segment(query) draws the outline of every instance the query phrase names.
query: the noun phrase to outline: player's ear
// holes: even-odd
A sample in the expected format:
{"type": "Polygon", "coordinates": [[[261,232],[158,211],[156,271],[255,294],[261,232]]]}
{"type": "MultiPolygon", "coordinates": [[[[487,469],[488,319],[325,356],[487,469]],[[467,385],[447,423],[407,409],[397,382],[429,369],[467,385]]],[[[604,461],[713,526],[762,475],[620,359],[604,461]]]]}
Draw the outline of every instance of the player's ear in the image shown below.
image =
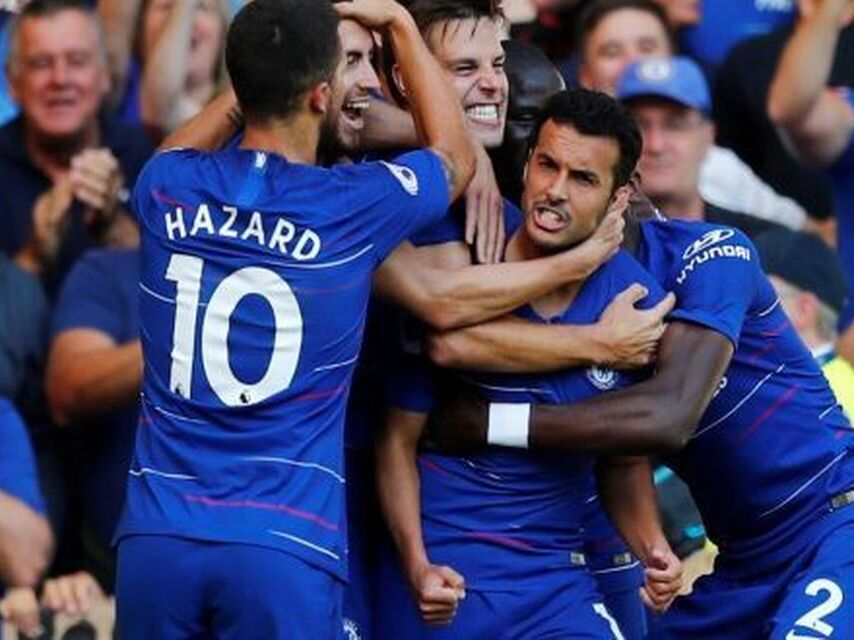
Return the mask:
{"type": "Polygon", "coordinates": [[[399,65],[396,63],[392,66],[391,73],[392,77],[392,81],[400,95],[405,99],[409,99],[408,98],[407,90],[401,74],[399,65]]]}
{"type": "Polygon", "coordinates": [[[310,110],[316,113],[324,115],[329,112],[332,92],[331,84],[326,81],[322,81],[309,90],[307,103],[310,110]]]}

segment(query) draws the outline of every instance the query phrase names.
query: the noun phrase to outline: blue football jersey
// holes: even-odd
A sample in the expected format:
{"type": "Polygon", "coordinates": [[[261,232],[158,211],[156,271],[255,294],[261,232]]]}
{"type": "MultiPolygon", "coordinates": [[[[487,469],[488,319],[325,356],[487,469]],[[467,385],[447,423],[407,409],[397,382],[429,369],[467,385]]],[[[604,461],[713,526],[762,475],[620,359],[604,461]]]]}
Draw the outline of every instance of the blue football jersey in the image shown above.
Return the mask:
{"type": "MultiPolygon", "coordinates": [[[[848,144],[849,145],[842,155],[830,169],[829,176],[831,181],[838,224],[839,253],[848,279],[849,291],[849,297],[840,319],[840,328],[845,329],[854,321],[854,295],[850,295],[854,288],[854,134],[848,144]]],[[[854,90],[848,89],[848,100],[854,109],[854,90]]]]}
{"type": "Polygon", "coordinates": [[[704,3],[700,22],[680,30],[679,37],[681,51],[704,64],[716,66],[721,64],[729,51],[737,44],[745,39],[765,34],[773,30],[793,23],[797,15],[796,0],[739,0],[734,2],[704,3]]]}
{"type": "MultiPolygon", "coordinates": [[[[467,587],[485,590],[506,590],[508,570],[515,576],[530,576],[571,567],[573,553],[583,553],[585,500],[589,494],[593,457],[585,455],[530,453],[492,446],[487,453],[465,457],[453,457],[424,452],[419,457],[423,534],[432,562],[449,564],[466,576],[467,587]]],[[[489,400],[497,402],[555,404],[577,401],[637,382],[638,375],[596,367],[545,374],[514,375],[471,372],[458,374],[481,390],[489,400]]],[[[647,287],[651,294],[643,301],[645,306],[657,303],[664,296],[660,286],[627,254],[622,251],[585,281],[569,309],[554,318],[543,318],[527,305],[516,312],[518,316],[537,323],[584,324],[594,323],[615,296],[636,281],[647,287]]],[[[434,375],[450,376],[454,373],[434,371],[421,359],[402,356],[404,365],[392,371],[386,384],[392,406],[426,414],[432,406],[434,375]]]]}
{"type": "Polygon", "coordinates": [[[136,449],[130,472],[126,506],[117,536],[148,533],[260,545],[282,549],[339,576],[346,575],[344,507],[343,419],[352,373],[359,352],[372,271],[405,238],[421,225],[437,221],[448,209],[448,186],[440,161],[430,150],[408,153],[391,162],[366,163],[329,169],[291,163],[279,155],[233,147],[214,153],[180,150],[160,153],[148,163],[134,190],[134,206],[142,228],[140,314],[145,370],[136,449]]]}
{"type": "Polygon", "coordinates": [[[746,566],[773,559],[776,554],[786,553],[786,544],[827,511],[832,497],[854,486],[854,433],[812,355],[796,334],[760,264],[755,248],[742,233],[728,227],[683,221],[652,221],[643,223],[639,260],[666,289],[674,292],[678,301],[670,319],[701,325],[726,336],[735,347],[734,356],[688,445],[668,463],[689,485],[711,539],[731,558],[744,558],[746,566]]]}

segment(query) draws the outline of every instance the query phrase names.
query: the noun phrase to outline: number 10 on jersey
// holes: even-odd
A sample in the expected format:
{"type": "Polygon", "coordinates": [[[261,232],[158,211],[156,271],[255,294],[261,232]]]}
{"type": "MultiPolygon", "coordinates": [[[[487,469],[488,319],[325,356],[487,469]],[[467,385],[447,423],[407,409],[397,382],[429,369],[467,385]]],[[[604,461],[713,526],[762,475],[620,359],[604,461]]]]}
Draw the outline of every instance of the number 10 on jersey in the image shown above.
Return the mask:
{"type": "MultiPolygon", "coordinates": [[[[244,267],[223,278],[214,289],[202,315],[200,348],[202,365],[211,389],[226,406],[233,407],[257,404],[289,387],[297,370],[303,338],[303,319],[297,300],[287,282],[272,270],[260,267],[244,267]],[[240,302],[248,295],[256,295],[264,298],[273,311],[275,335],[271,358],[264,374],[257,382],[248,383],[239,379],[231,369],[228,339],[233,314],[240,302]]],[[[196,356],[196,335],[198,330],[201,287],[204,260],[196,256],[172,254],[165,278],[176,283],[175,318],[171,356],[170,390],[184,397],[192,397],[193,367],[196,356]]]]}

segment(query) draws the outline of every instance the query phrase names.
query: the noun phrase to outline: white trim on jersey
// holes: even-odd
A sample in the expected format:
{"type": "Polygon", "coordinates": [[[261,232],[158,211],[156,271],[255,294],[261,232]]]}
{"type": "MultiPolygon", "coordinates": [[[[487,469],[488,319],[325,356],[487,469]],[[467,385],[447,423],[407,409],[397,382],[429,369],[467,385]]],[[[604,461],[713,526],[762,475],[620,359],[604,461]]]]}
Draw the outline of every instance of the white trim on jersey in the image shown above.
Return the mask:
{"type": "Polygon", "coordinates": [[[640,564],[640,560],[636,560],[629,564],[617,567],[613,567],[605,569],[591,571],[590,573],[594,575],[600,575],[620,572],[638,567],[640,564]]]}
{"type": "Polygon", "coordinates": [[[732,409],[709,425],[695,433],[691,439],[695,439],[717,426],[729,418],[739,409],[773,376],[780,373],[785,369],[785,365],[781,364],[776,370],[768,374],[753,387],[750,392],[735,405],[732,409]]]}
{"type": "Polygon", "coordinates": [[[256,462],[266,462],[282,464],[304,468],[314,469],[330,475],[342,484],[346,484],[345,478],[332,469],[323,465],[316,463],[303,462],[291,459],[277,457],[259,456],[245,456],[240,459],[256,462]]]}
{"type": "Polygon", "coordinates": [[[297,536],[276,530],[268,530],[268,533],[284,538],[330,557],[337,561],[340,561],[340,556],[329,550],[297,536]]]}
{"type": "Polygon", "coordinates": [[[276,266],[278,267],[304,269],[323,269],[336,267],[354,261],[362,256],[366,253],[374,249],[374,244],[369,244],[361,249],[353,255],[338,260],[325,263],[311,263],[307,264],[291,263],[281,263],[276,266]]]}
{"type": "Polygon", "coordinates": [[[819,419],[821,420],[835,409],[841,405],[837,404],[834,404],[820,414],[819,415],[819,419]]]}
{"type": "Polygon", "coordinates": [[[782,508],[794,499],[805,490],[820,477],[835,465],[844,457],[848,455],[849,451],[843,451],[814,476],[806,482],[779,504],[761,514],[758,519],[761,519],[777,511],[782,508]]]}
{"type": "Polygon", "coordinates": [[[185,474],[161,471],[148,467],[142,467],[139,469],[129,469],[128,474],[135,477],[141,477],[144,475],[153,475],[169,479],[180,480],[198,480],[197,476],[185,474]]]}
{"type": "Polygon", "coordinates": [[[165,302],[169,304],[175,304],[175,300],[162,295],[155,292],[147,287],[140,281],[139,287],[143,292],[161,301],[165,302]]]}
{"type": "Polygon", "coordinates": [[[317,367],[312,371],[316,372],[330,370],[347,366],[353,364],[358,361],[358,355],[346,361],[317,367]]]}
{"type": "Polygon", "coordinates": [[[764,317],[768,315],[776,309],[781,303],[781,299],[778,297],[775,301],[770,307],[763,311],[758,313],[756,317],[764,317]]]}

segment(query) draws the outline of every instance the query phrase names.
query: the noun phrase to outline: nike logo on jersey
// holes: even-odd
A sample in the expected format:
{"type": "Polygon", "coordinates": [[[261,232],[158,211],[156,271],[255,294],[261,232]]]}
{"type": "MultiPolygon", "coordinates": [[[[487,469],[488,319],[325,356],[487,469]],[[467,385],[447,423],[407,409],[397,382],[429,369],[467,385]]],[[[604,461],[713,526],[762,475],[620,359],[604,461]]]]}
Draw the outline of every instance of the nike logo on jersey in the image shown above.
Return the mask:
{"type": "Polygon", "coordinates": [[[407,167],[390,163],[380,160],[380,164],[386,167],[407,193],[412,196],[417,196],[419,191],[419,185],[417,177],[413,170],[407,167]]]}

